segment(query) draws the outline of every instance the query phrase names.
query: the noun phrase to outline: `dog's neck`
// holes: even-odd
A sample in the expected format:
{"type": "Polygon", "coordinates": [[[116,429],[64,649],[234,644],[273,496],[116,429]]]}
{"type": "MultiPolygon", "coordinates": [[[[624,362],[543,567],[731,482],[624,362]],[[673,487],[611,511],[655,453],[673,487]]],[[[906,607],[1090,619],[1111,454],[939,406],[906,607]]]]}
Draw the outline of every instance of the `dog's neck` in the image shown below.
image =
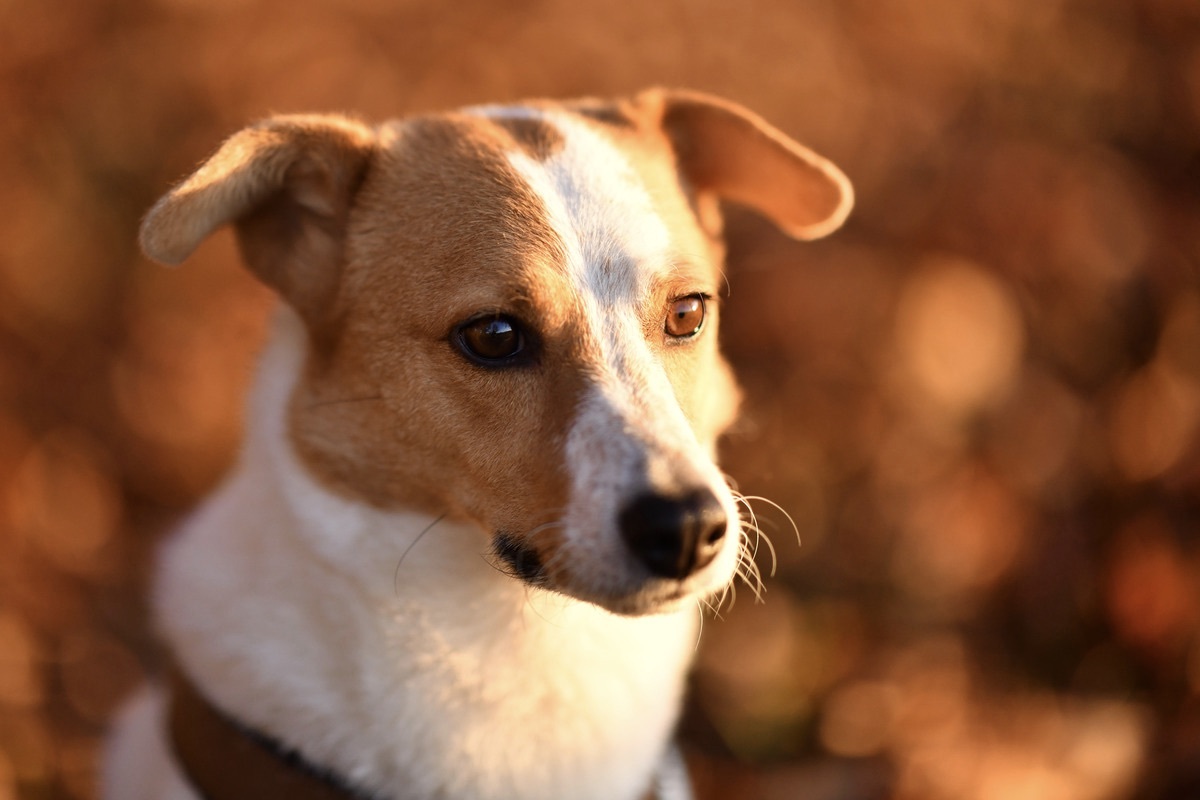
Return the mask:
{"type": "Polygon", "coordinates": [[[282,308],[259,372],[244,451],[236,471],[165,551],[158,599],[161,626],[183,667],[206,682],[200,687],[219,707],[363,788],[391,798],[387,787],[404,786],[405,798],[444,796],[549,798],[584,795],[591,786],[597,799],[639,795],[661,756],[675,718],[684,672],[695,642],[696,611],[636,618],[619,617],[586,603],[532,589],[502,573],[488,561],[489,536],[472,525],[417,512],[383,511],[337,496],[314,480],[292,454],[285,426],[287,403],[306,356],[306,336],[298,317],[282,308]]]}

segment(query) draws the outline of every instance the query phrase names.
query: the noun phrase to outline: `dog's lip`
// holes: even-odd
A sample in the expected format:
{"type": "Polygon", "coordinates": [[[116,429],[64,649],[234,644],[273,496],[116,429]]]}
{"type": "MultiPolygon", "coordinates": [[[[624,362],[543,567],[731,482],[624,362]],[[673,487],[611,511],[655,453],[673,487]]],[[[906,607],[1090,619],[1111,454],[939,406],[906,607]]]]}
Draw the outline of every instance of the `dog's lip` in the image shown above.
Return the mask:
{"type": "Polygon", "coordinates": [[[493,554],[511,570],[512,576],[530,585],[550,589],[550,580],[541,557],[537,550],[524,541],[519,535],[504,531],[499,531],[493,537],[493,554]]]}
{"type": "Polygon", "coordinates": [[[540,554],[517,534],[501,531],[493,536],[492,554],[503,566],[511,577],[533,587],[576,598],[594,604],[618,615],[637,616],[672,612],[690,600],[697,599],[703,595],[690,579],[682,581],[670,579],[652,578],[626,591],[613,593],[595,590],[589,587],[555,581],[545,567],[540,554]]]}
{"type": "Polygon", "coordinates": [[[674,612],[690,601],[697,601],[701,595],[687,589],[685,585],[672,581],[673,586],[665,587],[668,591],[656,591],[644,589],[630,594],[607,598],[607,602],[592,600],[597,604],[614,613],[625,616],[644,616],[674,612]]]}

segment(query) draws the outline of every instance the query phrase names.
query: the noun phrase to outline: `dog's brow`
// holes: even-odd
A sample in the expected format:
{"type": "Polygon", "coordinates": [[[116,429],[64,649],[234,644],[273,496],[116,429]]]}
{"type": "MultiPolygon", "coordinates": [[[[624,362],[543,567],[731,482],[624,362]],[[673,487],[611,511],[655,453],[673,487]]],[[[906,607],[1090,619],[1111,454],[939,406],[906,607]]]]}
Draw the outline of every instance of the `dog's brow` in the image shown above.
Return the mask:
{"type": "Polygon", "coordinates": [[[626,110],[616,105],[610,104],[591,105],[581,104],[571,109],[579,115],[599,123],[621,129],[636,129],[636,121],[626,110]]]}
{"type": "Polygon", "coordinates": [[[633,168],[617,148],[583,122],[566,114],[555,114],[548,119],[564,136],[564,146],[547,160],[537,163],[521,152],[509,153],[508,160],[545,206],[552,226],[563,242],[569,270],[578,288],[607,303],[633,300],[641,293],[644,266],[669,262],[672,237],[633,168]]]}
{"type": "Polygon", "coordinates": [[[544,161],[554,155],[564,144],[563,135],[559,130],[545,120],[534,117],[526,117],[498,116],[493,119],[494,123],[508,133],[517,145],[532,158],[538,161],[544,161]]]}
{"type": "Polygon", "coordinates": [[[714,281],[710,276],[711,270],[704,266],[702,261],[682,256],[677,256],[666,261],[664,266],[656,273],[655,278],[656,283],[691,282],[700,284],[699,288],[705,288],[714,281]]]}

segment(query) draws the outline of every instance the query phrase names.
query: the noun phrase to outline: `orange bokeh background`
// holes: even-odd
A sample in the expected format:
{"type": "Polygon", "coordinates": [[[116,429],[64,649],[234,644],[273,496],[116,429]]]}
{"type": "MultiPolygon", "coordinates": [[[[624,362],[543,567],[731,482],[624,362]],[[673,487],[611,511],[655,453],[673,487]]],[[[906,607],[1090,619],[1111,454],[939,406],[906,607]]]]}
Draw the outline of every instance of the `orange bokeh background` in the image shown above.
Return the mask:
{"type": "Polygon", "coordinates": [[[756,504],[779,561],[761,605],[750,591],[705,626],[685,735],[704,797],[926,800],[1200,798],[1200,6],[1192,0],[663,0],[647,2],[361,0],[339,4],[309,0],[9,0],[0,4],[0,579],[0,798],[93,798],[97,744],[115,704],[160,662],[148,619],[145,584],[155,542],[220,478],[238,444],[241,401],[272,297],[240,269],[229,233],[218,234],[178,271],[151,265],[136,252],[135,227],[148,205],[234,129],[269,112],[339,110],[374,119],[491,100],[631,92],[650,84],[689,85],[741,101],[842,166],[857,186],[858,206],[846,229],[818,244],[794,244],[748,213],[731,207],[725,346],[747,391],[746,412],[724,446],[724,465],[745,492],[780,503],[800,532],[767,503],[756,504]]]}

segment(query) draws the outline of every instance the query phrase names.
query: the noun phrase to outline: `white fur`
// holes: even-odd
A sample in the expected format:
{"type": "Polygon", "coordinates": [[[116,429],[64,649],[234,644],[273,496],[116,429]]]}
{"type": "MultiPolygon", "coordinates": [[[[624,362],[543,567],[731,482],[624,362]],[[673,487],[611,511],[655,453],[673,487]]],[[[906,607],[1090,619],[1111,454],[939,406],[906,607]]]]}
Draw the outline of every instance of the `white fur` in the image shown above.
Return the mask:
{"type": "MultiPolygon", "coordinates": [[[[296,314],[281,308],[259,370],[243,453],[233,473],[164,550],[156,595],[161,631],[175,658],[217,705],[252,727],[268,732],[358,786],[395,800],[634,800],[645,790],[656,770],[674,771],[676,785],[685,785],[681,769],[666,753],[696,635],[695,598],[722,589],[734,574],[739,535],[735,502],[711,457],[713,441],[699,441],[679,406],[664,367],[644,338],[642,305],[655,277],[673,269],[673,238],[624,155],[598,133],[569,115],[522,109],[485,108],[474,112],[491,116],[543,116],[563,132],[566,145],[542,163],[514,151],[510,163],[541,199],[566,253],[566,267],[586,318],[592,383],[576,412],[565,449],[572,480],[560,557],[587,566],[593,589],[605,596],[639,593],[644,607],[668,611],[641,617],[618,616],[589,603],[529,587],[495,569],[486,556],[493,545],[486,531],[418,513],[388,513],[336,496],[313,479],[294,454],[285,428],[288,402],[306,357],[306,333],[296,314]],[[620,539],[615,511],[642,492],[684,490],[707,485],[725,506],[730,525],[718,558],[684,582],[650,580],[620,539]]],[[[167,754],[163,693],[148,689],[128,707],[110,747],[105,796],[111,800],[196,800],[167,754]]]]}
{"type": "MultiPolygon", "coordinates": [[[[695,610],[635,618],[615,616],[595,606],[533,589],[497,571],[483,559],[490,541],[477,529],[412,513],[385,513],[335,497],[310,478],[292,453],[283,429],[285,405],[304,357],[305,335],[298,317],[284,308],[260,368],[246,447],[236,471],[175,538],[163,555],[157,598],[162,632],[178,660],[219,706],[301,748],[305,756],[382,797],[422,800],[447,797],[498,800],[613,800],[639,797],[665,752],[695,638],[695,610]]],[[[142,696],[129,710],[111,747],[105,796],[113,800],[193,800],[162,747],[162,699],[142,696]]]]}
{"type": "MultiPolygon", "coordinates": [[[[720,423],[729,421],[736,400],[731,378],[716,351],[715,324],[689,338],[656,331],[674,299],[719,289],[685,281],[716,281],[716,266],[679,250],[682,239],[716,257],[675,196],[681,229],[659,217],[650,192],[670,209],[671,163],[646,171],[594,122],[540,105],[536,108],[479,107],[468,114],[545,120],[563,133],[544,161],[509,153],[515,176],[538,196],[565,254],[571,309],[582,313],[570,369],[585,380],[565,429],[549,432],[546,453],[563,451],[568,489],[565,508],[546,544],[493,539],[495,532],[414,511],[385,512],[334,493],[309,472],[292,448],[288,409],[301,373],[322,363],[309,360],[307,331],[296,312],[281,308],[257,375],[244,452],[223,486],[190,518],[161,554],[155,609],[171,657],[218,708],[381,800],[636,800],[656,781],[663,800],[687,798],[686,776],[669,744],[695,639],[698,601],[726,586],[734,573],[742,537],[734,499],[712,459],[720,423]],[[624,509],[673,496],[704,503],[702,525],[714,519],[704,488],[719,499],[728,520],[716,558],[681,581],[654,578],[654,556],[629,552],[619,527],[624,509]],[[545,557],[545,581],[572,596],[538,589],[496,568],[494,558],[509,558],[521,571],[545,557]],[[604,608],[645,614],[621,617],[604,608]]],[[[342,117],[273,117],[234,136],[197,173],[159,201],[142,225],[141,242],[149,255],[177,263],[215,226],[239,220],[249,267],[304,313],[318,336],[337,309],[314,308],[336,288],[323,284],[341,241],[329,229],[349,211],[351,192],[374,149],[404,148],[402,122],[372,130],[342,117]],[[312,215],[267,203],[281,189],[312,215]],[[252,206],[264,204],[265,221],[245,217],[252,206]]],[[[647,113],[679,107],[713,157],[731,154],[730,168],[705,175],[701,189],[746,202],[800,236],[829,231],[849,210],[849,188],[840,172],[736,105],[695,93],[654,89],[633,99],[647,113]]],[[[197,800],[171,757],[164,690],[147,688],[120,716],[104,766],[107,800],[197,800]]],[[[692,528],[708,557],[717,531],[692,528]]],[[[387,208],[363,206],[376,227],[387,208]]],[[[353,346],[329,351],[330,358],[357,357],[353,346]]]]}
{"type": "Polygon", "coordinates": [[[683,599],[716,592],[729,583],[736,565],[738,541],[738,512],[731,492],[711,458],[713,442],[699,442],[678,404],[665,369],[648,345],[641,324],[644,300],[655,277],[670,271],[678,256],[671,231],[656,211],[648,193],[621,151],[581,120],[564,113],[490,107],[480,111],[489,116],[540,117],[562,132],[565,144],[544,162],[514,150],[508,160],[539,198],[564,249],[567,270],[586,318],[587,335],[600,358],[592,366],[593,386],[579,408],[568,437],[566,461],[572,472],[572,489],[561,557],[574,564],[588,564],[588,578],[598,592],[614,595],[630,592],[645,576],[619,537],[614,510],[647,489],[669,492],[704,485],[721,501],[731,525],[718,558],[681,585],[649,586],[644,592],[651,603],[665,602],[655,587],[683,599]]]}

